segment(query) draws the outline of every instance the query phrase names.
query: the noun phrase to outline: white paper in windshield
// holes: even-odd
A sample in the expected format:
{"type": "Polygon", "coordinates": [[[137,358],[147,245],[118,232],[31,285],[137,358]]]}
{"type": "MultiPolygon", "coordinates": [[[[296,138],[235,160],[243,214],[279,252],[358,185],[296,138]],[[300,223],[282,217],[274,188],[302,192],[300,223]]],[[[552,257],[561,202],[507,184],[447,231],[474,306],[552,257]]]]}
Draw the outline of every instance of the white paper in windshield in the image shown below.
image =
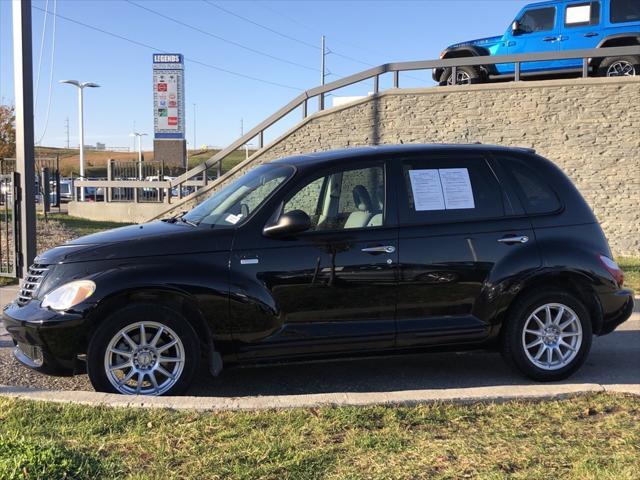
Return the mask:
{"type": "Polygon", "coordinates": [[[475,208],[474,199],[468,169],[464,168],[453,168],[449,169],[440,169],[439,172],[445,201],[446,209],[471,209],[475,208]]]}
{"type": "Polygon", "coordinates": [[[233,214],[229,214],[225,219],[225,221],[234,225],[240,221],[242,217],[242,214],[235,215],[233,214]]]}
{"type": "Polygon", "coordinates": [[[445,210],[445,206],[444,197],[439,174],[437,169],[423,169],[421,170],[409,170],[410,179],[413,195],[415,210],[419,211],[445,210]]]}

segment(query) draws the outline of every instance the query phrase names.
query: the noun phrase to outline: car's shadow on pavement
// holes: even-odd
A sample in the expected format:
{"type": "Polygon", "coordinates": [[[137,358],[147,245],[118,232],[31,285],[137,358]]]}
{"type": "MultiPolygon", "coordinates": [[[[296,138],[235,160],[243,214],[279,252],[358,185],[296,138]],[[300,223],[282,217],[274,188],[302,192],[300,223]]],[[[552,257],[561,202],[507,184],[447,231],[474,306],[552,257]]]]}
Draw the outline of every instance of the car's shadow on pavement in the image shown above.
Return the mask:
{"type": "MultiPolygon", "coordinates": [[[[218,378],[213,378],[206,372],[201,372],[186,395],[205,396],[239,397],[262,395],[298,395],[320,393],[353,392],[380,392],[536,384],[507,366],[498,353],[480,351],[464,353],[440,353],[367,359],[226,369],[218,378]]],[[[640,384],[640,330],[623,330],[595,340],[590,356],[581,370],[562,383],[573,384],[591,383],[602,384],[640,384]]]]}

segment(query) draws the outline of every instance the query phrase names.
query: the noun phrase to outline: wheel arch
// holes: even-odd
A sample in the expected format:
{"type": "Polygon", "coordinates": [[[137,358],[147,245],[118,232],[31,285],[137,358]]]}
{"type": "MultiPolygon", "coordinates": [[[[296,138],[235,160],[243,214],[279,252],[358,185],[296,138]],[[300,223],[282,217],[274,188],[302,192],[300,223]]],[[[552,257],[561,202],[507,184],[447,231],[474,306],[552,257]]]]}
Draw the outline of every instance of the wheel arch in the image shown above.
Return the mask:
{"type": "Polygon", "coordinates": [[[87,331],[86,343],[88,345],[95,332],[98,328],[110,314],[126,306],[136,303],[150,303],[174,309],[180,312],[194,329],[198,337],[202,352],[210,357],[215,351],[212,331],[205,319],[196,299],[186,292],[168,288],[148,286],[150,287],[133,287],[113,292],[101,300],[89,316],[90,321],[87,331]]]}
{"type": "MultiPolygon", "coordinates": [[[[612,35],[605,38],[598,44],[596,48],[619,47],[640,45],[640,32],[634,32],[632,33],[624,33],[612,35]]],[[[595,58],[590,62],[594,69],[597,69],[606,57],[601,58],[595,58]]]]}
{"type": "Polygon", "coordinates": [[[603,322],[603,318],[601,305],[588,277],[578,272],[547,272],[528,279],[527,281],[522,284],[518,292],[511,300],[508,307],[500,316],[500,337],[502,338],[506,329],[504,327],[508,318],[520,299],[537,292],[544,291],[555,291],[559,290],[575,297],[582,302],[589,313],[592,326],[593,335],[597,335],[601,331],[603,322]]]}
{"type": "MultiPolygon", "coordinates": [[[[485,49],[471,45],[466,46],[456,47],[447,49],[441,54],[441,59],[464,58],[478,56],[486,56],[490,53],[485,49]]],[[[451,69],[449,67],[442,67],[434,69],[434,79],[438,82],[444,72],[451,69]]],[[[482,74],[487,74],[487,67],[483,66],[473,68],[478,68],[482,74]]]]}

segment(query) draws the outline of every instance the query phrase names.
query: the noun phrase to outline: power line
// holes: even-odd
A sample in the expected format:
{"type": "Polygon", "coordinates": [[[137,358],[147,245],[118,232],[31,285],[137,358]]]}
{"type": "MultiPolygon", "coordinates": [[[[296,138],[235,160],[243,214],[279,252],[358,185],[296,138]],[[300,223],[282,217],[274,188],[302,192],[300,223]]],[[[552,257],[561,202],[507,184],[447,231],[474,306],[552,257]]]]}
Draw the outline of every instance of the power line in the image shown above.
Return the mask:
{"type": "MultiPolygon", "coordinates": [[[[40,144],[45,136],[48,126],[50,115],[50,110],[52,97],[53,83],[53,79],[55,55],[56,37],[56,22],[57,4],[57,0],[54,0],[53,13],[54,17],[52,23],[52,43],[51,47],[50,70],[49,87],[47,105],[44,128],[41,136],[36,144],[40,144]]],[[[46,20],[46,14],[45,16],[45,22],[46,20]]]]}
{"type": "Polygon", "coordinates": [[[209,0],[201,0],[210,6],[215,8],[235,17],[259,27],[284,38],[298,43],[313,49],[319,50],[320,48],[318,46],[297,38],[288,35],[255,21],[234,12],[220,6],[214,3],[209,0]]]}
{"type": "Polygon", "coordinates": [[[203,34],[237,47],[251,52],[260,55],[285,63],[309,70],[316,71],[316,69],[312,67],[274,55],[268,53],[228,39],[195,26],[169,16],[150,8],[139,4],[131,0],[124,0],[128,3],[148,12],[175,23],[203,34]]]}
{"type": "MultiPolygon", "coordinates": [[[[300,26],[314,33],[322,33],[318,29],[310,26],[289,15],[285,14],[263,2],[255,2],[263,8],[268,10],[275,14],[280,16],[291,22],[300,26]]],[[[332,54],[338,57],[363,65],[371,67],[378,66],[333,50],[328,49],[327,53],[332,54]]],[[[373,52],[373,50],[348,42],[343,41],[345,40],[336,39],[332,36],[332,40],[338,43],[341,43],[364,51],[373,52]]],[[[408,78],[421,81],[423,80],[419,78],[409,75],[404,75],[408,78]]],[[[208,0],[203,0],[208,2],[208,0]]]]}
{"type": "MultiPolygon", "coordinates": [[[[214,70],[222,72],[242,78],[262,83],[298,91],[303,91],[304,89],[297,87],[260,78],[234,71],[191,58],[185,56],[185,60],[214,70]]],[[[61,19],[101,33],[138,46],[158,52],[166,51],[156,47],[103,29],[56,13],[55,16],[61,19]]],[[[41,8],[32,4],[32,8],[41,11],[45,11],[41,8]]],[[[53,15],[50,11],[48,15],[53,15]]]]}
{"type": "MultiPolygon", "coordinates": [[[[40,49],[38,58],[38,62],[36,79],[34,99],[34,113],[37,109],[40,79],[42,59],[44,48],[44,44],[46,33],[48,16],[45,14],[43,21],[43,27],[41,36],[40,49]]],[[[45,7],[45,13],[48,12],[49,0],[46,0],[45,7]]]]}
{"type": "MultiPolygon", "coordinates": [[[[283,13],[263,2],[255,2],[263,8],[268,10],[275,14],[284,18],[292,23],[296,24],[314,33],[323,33],[318,29],[310,26],[289,15],[283,13]]],[[[380,53],[367,48],[348,42],[338,39],[332,36],[335,42],[350,46],[358,49],[372,53],[380,53]]],[[[362,64],[373,66],[362,61],[335,51],[333,53],[343,58],[362,64]]],[[[208,0],[202,0],[208,2],[208,0]]]]}

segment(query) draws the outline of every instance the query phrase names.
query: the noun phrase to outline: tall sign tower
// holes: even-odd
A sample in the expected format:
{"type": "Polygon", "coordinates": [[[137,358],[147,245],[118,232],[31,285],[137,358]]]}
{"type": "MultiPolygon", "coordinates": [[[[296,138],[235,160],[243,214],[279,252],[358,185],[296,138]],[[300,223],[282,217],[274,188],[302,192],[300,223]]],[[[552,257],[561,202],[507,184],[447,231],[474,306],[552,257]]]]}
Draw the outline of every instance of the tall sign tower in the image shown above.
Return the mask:
{"type": "Polygon", "coordinates": [[[154,160],[163,161],[165,165],[186,167],[187,158],[186,151],[185,124],[184,66],[183,54],[153,54],[153,90],[154,112],[154,160]]]}

